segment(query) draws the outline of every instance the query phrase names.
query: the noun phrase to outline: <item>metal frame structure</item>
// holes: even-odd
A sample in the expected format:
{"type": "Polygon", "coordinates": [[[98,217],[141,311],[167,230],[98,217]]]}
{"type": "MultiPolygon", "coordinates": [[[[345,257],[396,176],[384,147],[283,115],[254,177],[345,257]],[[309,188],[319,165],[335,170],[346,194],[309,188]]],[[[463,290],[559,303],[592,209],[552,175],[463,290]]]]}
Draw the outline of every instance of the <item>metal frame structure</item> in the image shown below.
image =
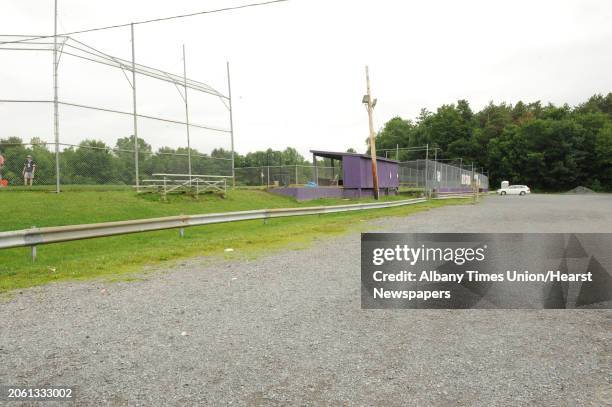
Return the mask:
{"type": "MultiPolygon", "coordinates": [[[[110,55],[71,37],[57,35],[57,0],[55,0],[55,11],[56,15],[53,42],[48,42],[47,37],[39,36],[13,35],[4,35],[0,38],[27,38],[22,42],[21,40],[4,42],[0,42],[0,50],[15,51],[49,51],[53,53],[53,100],[18,100],[2,99],[0,103],[53,103],[54,118],[53,129],[55,152],[56,192],[61,192],[60,177],[60,145],[61,147],[59,124],[60,119],[59,106],[62,105],[111,113],[129,115],[133,117],[134,156],[135,186],[139,191],[140,183],[139,174],[138,118],[156,120],[171,123],[185,125],[186,129],[188,155],[188,171],[191,175],[191,147],[189,131],[191,127],[204,129],[217,132],[229,133],[231,142],[232,177],[235,177],[234,166],[234,143],[233,118],[229,72],[229,61],[227,65],[228,95],[223,94],[207,84],[187,78],[186,69],[185,48],[183,44],[183,75],[181,76],[155,68],[136,63],[134,32],[134,23],[130,24],[131,46],[131,61],[126,60],[110,55]],[[132,90],[132,113],[99,106],[92,106],[68,102],[60,99],[58,93],[58,74],[60,58],[64,55],[115,68],[121,69],[132,90]],[[137,74],[173,84],[177,89],[185,104],[185,122],[162,117],[139,114],[137,110],[137,97],[136,78],[137,74]],[[189,108],[187,96],[188,89],[218,97],[229,111],[230,123],[230,129],[221,128],[189,122],[189,108]],[[131,71],[131,78],[125,73],[131,71]]],[[[212,159],[229,160],[224,158],[206,157],[212,159]]],[[[231,185],[235,185],[234,178],[231,185]]]]}

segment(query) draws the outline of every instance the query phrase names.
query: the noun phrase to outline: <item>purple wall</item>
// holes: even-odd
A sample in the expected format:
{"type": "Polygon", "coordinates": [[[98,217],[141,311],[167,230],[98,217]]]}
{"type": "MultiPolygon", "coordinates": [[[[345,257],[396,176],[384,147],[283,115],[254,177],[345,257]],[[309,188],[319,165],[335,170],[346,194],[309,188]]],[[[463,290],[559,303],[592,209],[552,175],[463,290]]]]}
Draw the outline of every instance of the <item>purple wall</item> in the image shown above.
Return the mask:
{"type": "MultiPolygon", "coordinates": [[[[371,159],[365,157],[355,156],[343,156],[343,184],[345,188],[373,188],[372,171],[372,164],[371,159]]],[[[379,160],[377,162],[377,170],[379,182],[379,188],[399,188],[398,167],[397,163],[379,160]]]]}
{"type": "MultiPolygon", "coordinates": [[[[399,186],[398,167],[397,163],[395,163],[384,161],[377,161],[377,165],[379,184],[379,188],[398,188],[399,186]]],[[[368,165],[371,167],[371,161],[367,160],[368,165]]]]}
{"type": "Polygon", "coordinates": [[[343,169],[343,186],[349,188],[356,188],[360,187],[361,173],[361,169],[360,164],[361,158],[357,156],[344,156],[342,161],[343,169]]]}

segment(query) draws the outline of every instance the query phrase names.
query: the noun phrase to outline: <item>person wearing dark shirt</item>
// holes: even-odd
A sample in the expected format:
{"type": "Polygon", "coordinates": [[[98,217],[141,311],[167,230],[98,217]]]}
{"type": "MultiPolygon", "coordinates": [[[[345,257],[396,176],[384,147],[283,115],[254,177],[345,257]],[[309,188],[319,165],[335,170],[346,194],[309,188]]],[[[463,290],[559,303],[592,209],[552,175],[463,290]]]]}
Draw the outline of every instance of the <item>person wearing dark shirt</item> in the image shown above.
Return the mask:
{"type": "Polygon", "coordinates": [[[22,173],[24,180],[24,186],[27,186],[29,181],[29,186],[32,186],[35,172],[36,168],[36,164],[33,160],[31,155],[27,155],[26,158],[22,172],[22,173]]]}

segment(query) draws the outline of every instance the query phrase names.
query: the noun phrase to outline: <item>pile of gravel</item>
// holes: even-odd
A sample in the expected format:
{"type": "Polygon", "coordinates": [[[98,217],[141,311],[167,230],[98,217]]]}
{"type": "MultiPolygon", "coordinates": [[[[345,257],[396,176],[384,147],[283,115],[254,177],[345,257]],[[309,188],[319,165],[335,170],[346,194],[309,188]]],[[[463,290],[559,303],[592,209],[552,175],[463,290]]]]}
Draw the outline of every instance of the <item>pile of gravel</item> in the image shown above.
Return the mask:
{"type": "Polygon", "coordinates": [[[592,194],[597,193],[589,188],[583,186],[579,186],[569,191],[566,192],[569,194],[592,194]]]}

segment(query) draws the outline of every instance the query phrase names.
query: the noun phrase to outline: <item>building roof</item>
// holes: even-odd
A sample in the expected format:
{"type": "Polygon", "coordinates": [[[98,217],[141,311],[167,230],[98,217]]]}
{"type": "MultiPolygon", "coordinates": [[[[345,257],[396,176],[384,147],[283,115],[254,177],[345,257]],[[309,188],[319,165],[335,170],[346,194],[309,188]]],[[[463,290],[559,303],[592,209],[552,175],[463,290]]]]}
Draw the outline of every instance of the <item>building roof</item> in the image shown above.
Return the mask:
{"type": "MultiPolygon", "coordinates": [[[[360,157],[368,159],[372,159],[370,155],[364,154],[345,152],[337,152],[317,150],[309,150],[314,155],[320,157],[333,159],[340,160],[345,156],[351,156],[360,157]]],[[[390,162],[394,163],[398,163],[398,161],[383,157],[377,156],[376,159],[382,161],[390,162]]]]}

